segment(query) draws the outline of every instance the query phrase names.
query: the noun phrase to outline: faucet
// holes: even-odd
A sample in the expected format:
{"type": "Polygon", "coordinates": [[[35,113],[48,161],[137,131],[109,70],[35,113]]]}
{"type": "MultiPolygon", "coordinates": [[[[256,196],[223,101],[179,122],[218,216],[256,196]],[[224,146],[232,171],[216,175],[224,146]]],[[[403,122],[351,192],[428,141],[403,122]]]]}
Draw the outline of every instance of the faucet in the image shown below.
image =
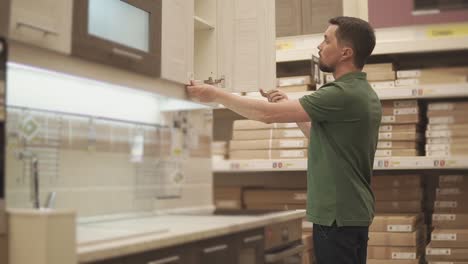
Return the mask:
{"type": "MultiPolygon", "coordinates": [[[[23,150],[25,151],[20,151],[16,152],[16,155],[19,160],[31,159],[31,200],[33,203],[33,208],[40,209],[40,199],[39,197],[40,193],[39,188],[39,161],[36,154],[27,150],[23,150]]],[[[56,193],[52,191],[49,195],[44,208],[52,208],[55,201],[56,193]]]]}

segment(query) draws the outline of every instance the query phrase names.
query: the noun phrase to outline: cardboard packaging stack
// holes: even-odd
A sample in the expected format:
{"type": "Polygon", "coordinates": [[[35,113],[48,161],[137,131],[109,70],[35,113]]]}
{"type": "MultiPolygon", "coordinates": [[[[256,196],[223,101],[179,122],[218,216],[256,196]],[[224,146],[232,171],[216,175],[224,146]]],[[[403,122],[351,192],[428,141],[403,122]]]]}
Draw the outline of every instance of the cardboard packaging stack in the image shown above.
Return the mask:
{"type": "Polygon", "coordinates": [[[468,67],[446,67],[444,68],[433,68],[425,69],[405,70],[397,71],[397,79],[395,82],[395,86],[407,86],[430,85],[444,84],[457,83],[466,83],[468,74],[468,67]]]}
{"type": "Polygon", "coordinates": [[[242,195],[242,187],[238,186],[232,187],[225,187],[217,186],[214,190],[213,199],[214,197],[214,205],[216,209],[231,210],[239,210],[243,208],[242,195]]]}
{"type": "Polygon", "coordinates": [[[311,76],[307,75],[303,76],[297,76],[285,77],[277,78],[277,88],[287,93],[292,92],[303,92],[313,90],[314,86],[313,80],[312,80],[311,76]]]}
{"type": "Polygon", "coordinates": [[[468,263],[468,175],[444,175],[439,177],[439,186],[436,191],[436,197],[434,214],[432,216],[432,224],[434,228],[431,235],[431,242],[426,249],[426,257],[430,264],[442,264],[451,263],[455,264],[468,263]]]}
{"type": "Polygon", "coordinates": [[[424,251],[426,244],[425,226],[423,222],[421,214],[409,214],[407,215],[376,215],[369,229],[368,253],[367,257],[368,259],[367,263],[410,263],[419,264],[424,257],[424,251]]]}
{"type": "Polygon", "coordinates": [[[211,152],[213,160],[225,160],[227,157],[227,142],[225,141],[213,141],[211,147],[211,152]]]}
{"type": "Polygon", "coordinates": [[[392,101],[382,101],[382,120],[379,132],[379,140],[376,153],[376,157],[407,156],[420,156],[422,152],[421,146],[424,136],[421,132],[421,120],[420,116],[421,110],[417,100],[394,100],[392,101]]]}
{"type": "Polygon", "coordinates": [[[395,86],[396,74],[393,68],[392,63],[381,63],[377,64],[369,64],[365,65],[363,71],[367,73],[367,78],[372,88],[376,89],[385,88],[394,88],[395,86]]]}
{"type": "Polygon", "coordinates": [[[424,212],[423,208],[425,197],[423,182],[421,175],[380,175],[372,177],[372,188],[376,199],[375,206],[375,210],[377,214],[405,214],[409,213],[414,214],[421,214],[424,212]]]}
{"type": "Polygon", "coordinates": [[[468,101],[447,101],[445,102],[429,103],[427,112],[428,122],[426,133],[427,143],[425,147],[426,149],[426,156],[468,156],[468,115],[466,114],[468,110],[468,101]]]}
{"type": "Polygon", "coordinates": [[[302,243],[304,244],[305,248],[302,255],[302,264],[314,264],[316,263],[315,260],[313,248],[313,244],[312,231],[308,232],[305,232],[303,229],[302,238],[302,243]]]}
{"type": "Polygon", "coordinates": [[[266,124],[261,122],[250,120],[236,120],[233,124],[233,136],[229,146],[229,153],[230,159],[292,159],[307,158],[307,152],[308,142],[304,135],[295,123],[280,123],[266,124]]]}
{"type": "Polygon", "coordinates": [[[287,210],[304,209],[306,208],[307,192],[305,189],[296,189],[292,190],[284,189],[246,189],[243,193],[243,200],[245,204],[246,209],[259,210],[287,210]]]}

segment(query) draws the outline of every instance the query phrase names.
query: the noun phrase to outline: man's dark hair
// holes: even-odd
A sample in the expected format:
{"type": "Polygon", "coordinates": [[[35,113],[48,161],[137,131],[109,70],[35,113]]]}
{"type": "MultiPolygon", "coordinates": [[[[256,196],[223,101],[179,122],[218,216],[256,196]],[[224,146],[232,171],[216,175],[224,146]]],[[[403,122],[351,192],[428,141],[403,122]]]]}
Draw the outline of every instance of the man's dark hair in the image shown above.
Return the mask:
{"type": "Polygon", "coordinates": [[[347,44],[351,46],[354,51],[355,57],[354,63],[358,68],[362,69],[366,63],[367,59],[371,54],[375,46],[376,39],[375,34],[373,28],[369,24],[369,23],[361,19],[352,17],[339,16],[329,20],[329,23],[333,25],[337,25],[336,35],[338,42],[347,44]]]}

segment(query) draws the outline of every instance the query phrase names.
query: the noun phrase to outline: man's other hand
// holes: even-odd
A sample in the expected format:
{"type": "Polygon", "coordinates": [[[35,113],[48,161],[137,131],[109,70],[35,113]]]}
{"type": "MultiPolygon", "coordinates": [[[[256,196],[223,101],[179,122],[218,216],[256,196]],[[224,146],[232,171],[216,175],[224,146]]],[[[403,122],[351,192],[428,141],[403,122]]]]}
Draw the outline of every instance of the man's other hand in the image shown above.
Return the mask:
{"type": "Polygon", "coordinates": [[[288,96],[283,91],[276,89],[265,92],[263,89],[260,89],[260,92],[263,97],[267,98],[269,102],[273,102],[274,103],[286,101],[288,100],[288,96]]]}

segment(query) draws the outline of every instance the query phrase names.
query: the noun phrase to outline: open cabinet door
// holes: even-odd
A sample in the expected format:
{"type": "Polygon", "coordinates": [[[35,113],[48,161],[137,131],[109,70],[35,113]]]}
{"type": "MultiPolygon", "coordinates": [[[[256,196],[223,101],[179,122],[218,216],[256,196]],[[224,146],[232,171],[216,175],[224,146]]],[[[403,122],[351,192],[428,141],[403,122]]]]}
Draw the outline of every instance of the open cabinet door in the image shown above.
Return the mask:
{"type": "Polygon", "coordinates": [[[162,5],[162,29],[161,66],[161,77],[177,82],[188,84],[189,80],[193,78],[194,56],[194,0],[163,0],[162,5]]]}
{"type": "Polygon", "coordinates": [[[6,73],[7,51],[7,44],[4,38],[0,37],[0,263],[4,263],[8,264],[7,250],[8,250],[6,233],[7,231],[6,221],[5,206],[5,161],[6,137],[5,133],[6,125],[5,127],[6,113],[6,73]]]}
{"type": "Polygon", "coordinates": [[[224,87],[233,92],[241,92],[256,91],[260,88],[267,89],[273,89],[276,85],[276,67],[275,44],[275,1],[271,0],[258,0],[254,1],[246,0],[223,0],[218,2],[218,78],[225,78],[224,87]]]}

